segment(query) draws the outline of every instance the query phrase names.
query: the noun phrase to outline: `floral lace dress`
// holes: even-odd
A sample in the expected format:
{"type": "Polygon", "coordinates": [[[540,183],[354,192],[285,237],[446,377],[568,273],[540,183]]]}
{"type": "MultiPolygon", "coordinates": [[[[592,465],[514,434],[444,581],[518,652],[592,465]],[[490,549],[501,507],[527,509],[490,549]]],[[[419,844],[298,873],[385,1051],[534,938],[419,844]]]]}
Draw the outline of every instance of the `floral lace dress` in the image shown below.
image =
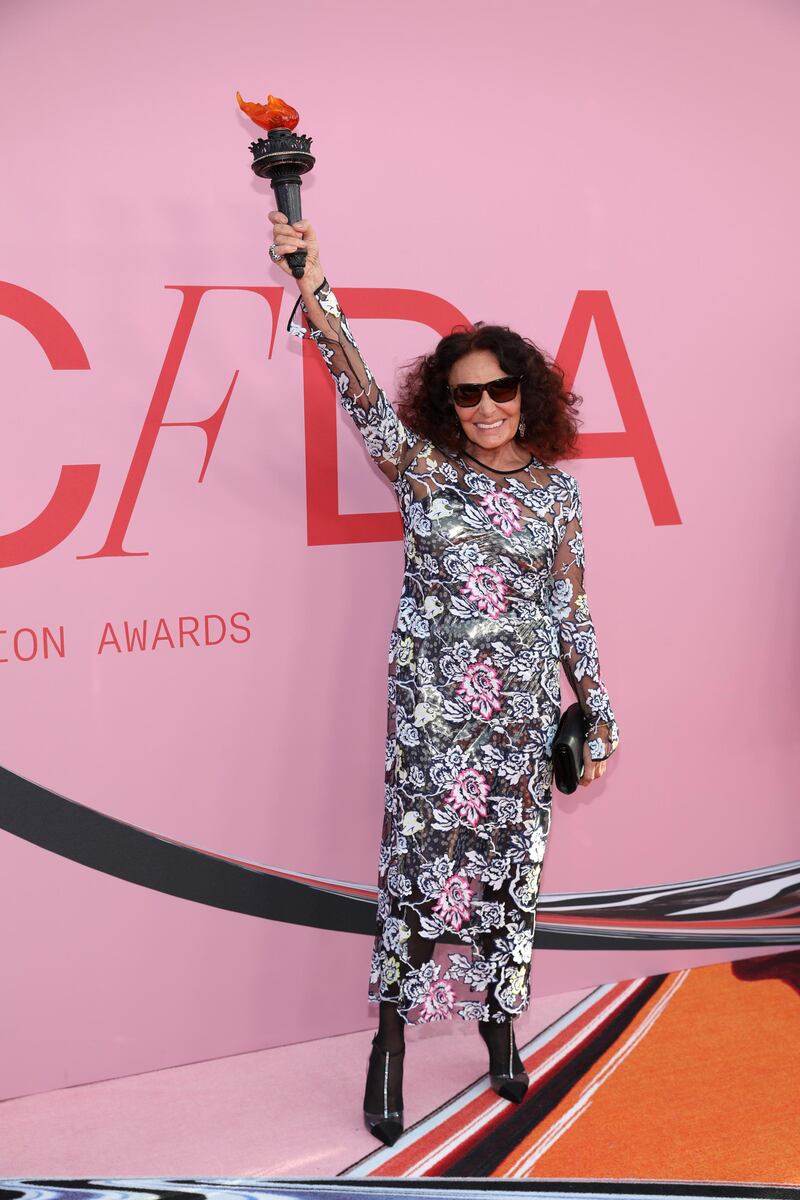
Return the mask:
{"type": "MultiPolygon", "coordinates": [[[[391,1001],[409,1024],[450,1018],[507,1021],[527,1008],[539,879],[551,820],[552,747],[560,712],[560,661],[590,723],[589,743],[592,759],[608,758],[618,747],[618,728],[600,672],[596,639],[585,590],[581,497],[575,477],[534,457],[524,468],[498,473],[464,456],[450,455],[405,427],[372,376],[327,279],[314,293],[336,338],[327,337],[311,320],[302,297],[298,300],[312,337],[336,383],[339,401],[362,435],[368,452],[394,486],[404,525],[405,568],[398,610],[389,642],[388,705],[384,817],[379,860],[377,924],[368,993],[371,1002],[391,1001]]],[[[306,336],[291,314],[289,332],[306,336]]]]}

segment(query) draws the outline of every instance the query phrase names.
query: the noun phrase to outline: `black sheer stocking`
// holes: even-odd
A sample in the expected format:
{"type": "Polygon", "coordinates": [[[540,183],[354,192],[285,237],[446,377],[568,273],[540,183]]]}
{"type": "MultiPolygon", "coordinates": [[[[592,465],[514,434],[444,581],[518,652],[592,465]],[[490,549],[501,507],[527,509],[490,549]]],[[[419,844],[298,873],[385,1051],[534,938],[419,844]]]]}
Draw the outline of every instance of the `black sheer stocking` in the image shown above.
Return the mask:
{"type": "Polygon", "coordinates": [[[371,1049],[363,1103],[364,1110],[375,1118],[387,1120],[395,1113],[394,1119],[400,1119],[397,1115],[403,1112],[404,1023],[397,1006],[390,1002],[381,1002],[379,1028],[371,1049]]]}
{"type": "Polygon", "coordinates": [[[379,1025],[375,1043],[382,1049],[392,1051],[402,1050],[404,1046],[404,1040],[405,1022],[400,1014],[398,1006],[394,1003],[389,1001],[384,1001],[379,1004],[379,1025]]]}
{"type": "MultiPolygon", "coordinates": [[[[516,1045],[513,1019],[508,1016],[501,1022],[493,1021],[479,1022],[479,1029],[489,1051],[490,1073],[497,1075],[515,1075],[523,1071],[524,1067],[516,1045]]],[[[500,1011],[496,1003],[490,1000],[489,1006],[490,1012],[500,1011]]]]}

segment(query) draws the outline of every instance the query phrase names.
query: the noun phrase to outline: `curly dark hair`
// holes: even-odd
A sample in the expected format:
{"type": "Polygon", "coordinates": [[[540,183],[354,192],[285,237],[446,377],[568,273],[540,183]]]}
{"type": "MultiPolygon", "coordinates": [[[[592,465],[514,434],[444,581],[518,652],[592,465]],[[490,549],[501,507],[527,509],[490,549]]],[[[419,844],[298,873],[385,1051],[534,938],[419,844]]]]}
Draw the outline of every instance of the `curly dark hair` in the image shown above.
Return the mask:
{"type": "Polygon", "coordinates": [[[450,369],[456,361],[473,350],[488,350],[494,353],[506,375],[525,375],[521,383],[521,413],[525,419],[525,435],[519,442],[543,462],[550,465],[560,458],[572,456],[576,447],[579,422],[575,411],[583,402],[582,397],[564,387],[564,371],[531,341],[505,326],[478,322],[470,326],[456,325],[450,334],[442,338],[432,353],[415,358],[401,368],[405,373],[398,382],[398,414],[407,427],[447,451],[459,452],[464,446],[466,439],[447,389],[450,369]]]}

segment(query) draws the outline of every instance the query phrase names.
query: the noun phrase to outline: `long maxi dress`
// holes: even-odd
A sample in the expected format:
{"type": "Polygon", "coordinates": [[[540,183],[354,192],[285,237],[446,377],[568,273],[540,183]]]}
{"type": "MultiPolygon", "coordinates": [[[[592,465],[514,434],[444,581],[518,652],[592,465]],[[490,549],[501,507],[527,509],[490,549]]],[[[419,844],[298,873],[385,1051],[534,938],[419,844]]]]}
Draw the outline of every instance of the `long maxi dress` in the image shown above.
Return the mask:
{"type": "MultiPolygon", "coordinates": [[[[618,727],[600,671],[595,632],[585,591],[581,494],[574,476],[535,457],[514,471],[494,471],[460,455],[449,454],[403,425],[364,360],[327,278],[314,293],[336,337],[327,336],[312,322],[302,295],[298,300],[313,339],[334,379],[340,404],[362,435],[368,453],[394,486],[404,526],[405,567],[397,614],[389,640],[388,705],[384,815],[379,858],[377,922],[368,991],[370,1002],[391,1001],[409,1025],[450,1018],[508,1021],[528,1008],[534,927],[541,869],[551,821],[552,747],[560,712],[560,662],[590,723],[589,746],[592,759],[609,758],[619,744],[618,727]]],[[[306,336],[291,314],[289,333],[306,336]]]]}

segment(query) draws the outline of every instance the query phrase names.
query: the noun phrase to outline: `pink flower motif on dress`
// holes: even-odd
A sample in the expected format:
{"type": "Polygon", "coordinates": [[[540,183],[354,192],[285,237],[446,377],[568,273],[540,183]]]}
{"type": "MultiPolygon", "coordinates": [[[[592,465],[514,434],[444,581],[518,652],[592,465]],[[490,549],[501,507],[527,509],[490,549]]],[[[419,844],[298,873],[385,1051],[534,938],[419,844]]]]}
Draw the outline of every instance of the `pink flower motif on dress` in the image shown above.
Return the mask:
{"type": "Polygon", "coordinates": [[[460,818],[473,827],[477,826],[480,817],[488,815],[485,802],[489,795],[490,789],[485,777],[482,773],[473,768],[465,768],[459,772],[455,783],[446,798],[446,802],[453,808],[460,818]]]}
{"type": "Polygon", "coordinates": [[[507,604],[505,603],[506,585],[500,572],[495,568],[484,566],[477,566],[472,569],[465,585],[460,590],[461,594],[466,595],[476,602],[478,608],[492,618],[496,618],[503,612],[507,611],[507,604]]]}
{"type": "Polygon", "coordinates": [[[482,497],[480,503],[490,515],[492,523],[501,530],[504,536],[509,537],[516,531],[522,529],[521,510],[515,498],[506,492],[492,492],[482,497]]]}
{"type": "Polygon", "coordinates": [[[431,980],[427,985],[425,994],[421,1002],[422,1011],[420,1021],[428,1021],[448,1018],[453,1009],[455,1000],[455,993],[450,983],[445,980],[431,980]]]}
{"type": "Polygon", "coordinates": [[[493,712],[501,708],[499,697],[501,689],[501,680],[494,668],[482,662],[477,662],[469,666],[458,684],[457,693],[465,699],[475,713],[488,720],[493,712]]]}
{"type": "Polygon", "coordinates": [[[437,900],[433,910],[442,920],[447,927],[454,931],[460,930],[464,920],[469,917],[472,894],[467,877],[461,873],[449,877],[440,895],[437,900]]]}

